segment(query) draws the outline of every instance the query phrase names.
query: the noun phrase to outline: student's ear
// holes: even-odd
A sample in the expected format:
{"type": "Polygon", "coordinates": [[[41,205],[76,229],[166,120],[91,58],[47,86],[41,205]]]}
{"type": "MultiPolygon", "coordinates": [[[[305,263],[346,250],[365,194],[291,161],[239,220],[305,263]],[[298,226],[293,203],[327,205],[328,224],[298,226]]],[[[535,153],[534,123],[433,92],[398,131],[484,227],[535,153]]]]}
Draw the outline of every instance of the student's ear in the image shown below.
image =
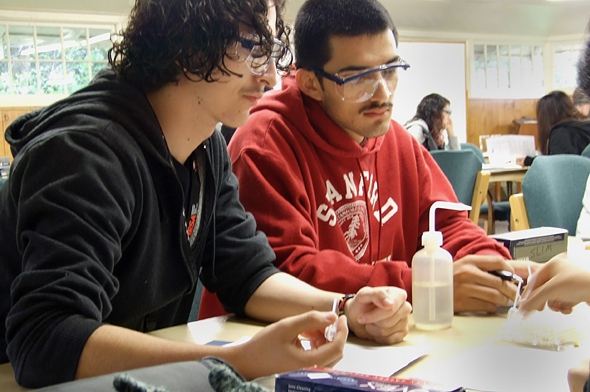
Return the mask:
{"type": "Polygon", "coordinates": [[[305,69],[298,69],[296,72],[296,81],[299,88],[303,93],[312,98],[318,101],[323,101],[323,90],[321,85],[315,73],[312,71],[305,69]]]}

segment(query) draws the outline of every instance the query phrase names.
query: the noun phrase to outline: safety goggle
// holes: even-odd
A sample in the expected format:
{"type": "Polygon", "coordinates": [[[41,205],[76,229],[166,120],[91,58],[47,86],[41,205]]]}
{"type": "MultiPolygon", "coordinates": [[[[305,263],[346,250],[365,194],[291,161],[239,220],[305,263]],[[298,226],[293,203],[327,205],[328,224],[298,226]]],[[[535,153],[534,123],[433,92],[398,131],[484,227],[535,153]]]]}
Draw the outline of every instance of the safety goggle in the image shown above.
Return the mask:
{"type": "Polygon", "coordinates": [[[235,50],[235,55],[239,61],[245,62],[251,72],[257,76],[262,76],[267,72],[272,61],[276,64],[277,59],[283,55],[284,51],[284,43],[275,37],[273,43],[273,48],[270,54],[263,52],[263,47],[258,40],[256,40],[254,36],[246,35],[241,35],[236,39],[235,50]]]}
{"type": "Polygon", "coordinates": [[[375,93],[380,83],[383,83],[389,96],[395,90],[398,78],[397,69],[401,68],[405,70],[411,66],[399,57],[398,60],[369,69],[357,71],[344,71],[332,75],[318,68],[311,67],[310,70],[323,77],[334,82],[337,92],[343,100],[354,102],[361,102],[369,100],[375,93]]]}

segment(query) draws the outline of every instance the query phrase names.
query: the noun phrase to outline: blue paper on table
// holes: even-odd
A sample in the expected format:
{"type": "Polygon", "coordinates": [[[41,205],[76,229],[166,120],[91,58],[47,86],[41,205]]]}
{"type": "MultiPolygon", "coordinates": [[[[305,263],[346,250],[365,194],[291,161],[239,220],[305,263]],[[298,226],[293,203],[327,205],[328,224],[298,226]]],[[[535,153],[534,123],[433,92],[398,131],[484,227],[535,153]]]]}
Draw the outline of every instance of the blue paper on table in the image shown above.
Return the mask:
{"type": "Polygon", "coordinates": [[[207,343],[205,344],[208,345],[221,346],[225,346],[233,342],[227,341],[218,340],[214,340],[207,343]]]}

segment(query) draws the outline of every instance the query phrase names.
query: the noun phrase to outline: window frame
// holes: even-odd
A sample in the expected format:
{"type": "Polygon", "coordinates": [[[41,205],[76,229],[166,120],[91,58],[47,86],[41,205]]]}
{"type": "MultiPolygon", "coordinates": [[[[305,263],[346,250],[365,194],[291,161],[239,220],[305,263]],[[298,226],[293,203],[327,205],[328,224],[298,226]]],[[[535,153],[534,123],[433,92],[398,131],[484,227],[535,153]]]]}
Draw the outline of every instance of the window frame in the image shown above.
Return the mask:
{"type": "MultiPolygon", "coordinates": [[[[532,39],[528,40],[484,39],[469,40],[468,45],[468,52],[469,72],[467,84],[470,98],[481,99],[518,99],[537,98],[545,94],[547,90],[547,71],[548,63],[547,58],[548,48],[547,43],[532,39]],[[474,89],[476,71],[475,64],[475,46],[484,45],[484,54],[489,46],[495,46],[498,63],[497,70],[498,74],[497,81],[500,77],[500,68],[499,63],[500,51],[500,47],[508,47],[508,52],[509,60],[508,64],[509,70],[512,70],[511,51],[513,47],[520,47],[521,77],[521,82],[523,78],[522,58],[523,60],[522,47],[528,46],[533,54],[535,48],[542,48],[542,61],[541,65],[543,70],[542,85],[531,88],[520,86],[489,88],[487,85],[487,72],[486,75],[486,87],[483,89],[474,89]]],[[[534,75],[535,65],[534,55],[531,55],[532,72],[534,75]]],[[[512,80],[512,73],[509,73],[509,80],[512,80]]],[[[487,56],[485,62],[487,67],[487,56]]]]}
{"type": "Polygon", "coordinates": [[[472,39],[467,40],[467,58],[468,64],[467,87],[470,98],[479,99],[536,99],[554,90],[561,90],[571,95],[576,86],[570,86],[556,87],[554,81],[555,75],[554,71],[555,59],[555,50],[557,45],[567,45],[574,46],[584,44],[584,36],[562,36],[547,38],[544,42],[537,39],[520,38],[508,39],[506,37],[500,38],[495,37],[472,39]],[[518,45],[541,46],[543,50],[544,87],[536,90],[527,91],[520,89],[498,89],[494,91],[475,90],[473,87],[473,79],[475,76],[475,55],[474,53],[475,45],[497,45],[498,47],[502,45],[518,45]]]}
{"type": "MultiPolygon", "coordinates": [[[[550,82],[551,90],[548,90],[548,92],[554,90],[561,90],[571,95],[576,87],[574,86],[555,86],[555,52],[558,46],[570,46],[570,55],[574,46],[579,46],[581,55],[582,50],[584,46],[584,38],[575,39],[559,37],[551,40],[548,44],[550,48],[549,56],[548,61],[551,66],[550,70],[550,82]]],[[[575,64],[572,65],[575,67],[575,64]]]]}
{"type": "MultiPolygon", "coordinates": [[[[29,61],[34,62],[37,68],[37,93],[31,94],[0,94],[0,107],[19,107],[23,106],[30,107],[45,106],[67,96],[72,92],[56,94],[44,94],[39,86],[40,80],[39,68],[41,63],[50,62],[57,63],[61,62],[64,74],[67,72],[66,63],[76,62],[89,64],[96,63],[90,55],[84,60],[69,61],[65,57],[65,50],[63,46],[63,29],[85,29],[87,36],[87,46],[88,44],[88,32],[93,29],[108,30],[112,33],[120,32],[128,15],[98,15],[40,12],[30,12],[3,10],[0,19],[0,25],[7,29],[11,26],[33,26],[34,33],[38,27],[48,27],[59,28],[62,47],[61,61],[49,61],[39,60],[39,53],[35,50],[35,58],[29,61]]],[[[8,63],[9,78],[13,78],[11,65],[13,61],[9,52],[6,59],[0,59],[4,63],[8,63]]],[[[37,44],[35,34],[35,49],[37,44]]],[[[89,71],[90,75],[92,71],[90,67],[89,71]]]]}

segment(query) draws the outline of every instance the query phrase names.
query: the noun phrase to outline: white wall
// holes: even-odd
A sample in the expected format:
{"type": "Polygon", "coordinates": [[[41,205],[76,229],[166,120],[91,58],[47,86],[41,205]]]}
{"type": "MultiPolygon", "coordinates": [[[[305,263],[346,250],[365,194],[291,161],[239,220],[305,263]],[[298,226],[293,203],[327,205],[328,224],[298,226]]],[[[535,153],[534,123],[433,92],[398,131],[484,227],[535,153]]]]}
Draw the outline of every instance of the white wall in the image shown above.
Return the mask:
{"type": "Polygon", "coordinates": [[[449,100],[453,111],[452,118],[455,131],[461,142],[466,142],[466,94],[465,43],[405,42],[400,42],[398,52],[401,57],[409,63],[411,67],[405,71],[401,71],[395,97],[393,112],[393,118],[402,125],[414,115],[418,104],[423,97],[431,93],[438,93],[449,100]]]}

